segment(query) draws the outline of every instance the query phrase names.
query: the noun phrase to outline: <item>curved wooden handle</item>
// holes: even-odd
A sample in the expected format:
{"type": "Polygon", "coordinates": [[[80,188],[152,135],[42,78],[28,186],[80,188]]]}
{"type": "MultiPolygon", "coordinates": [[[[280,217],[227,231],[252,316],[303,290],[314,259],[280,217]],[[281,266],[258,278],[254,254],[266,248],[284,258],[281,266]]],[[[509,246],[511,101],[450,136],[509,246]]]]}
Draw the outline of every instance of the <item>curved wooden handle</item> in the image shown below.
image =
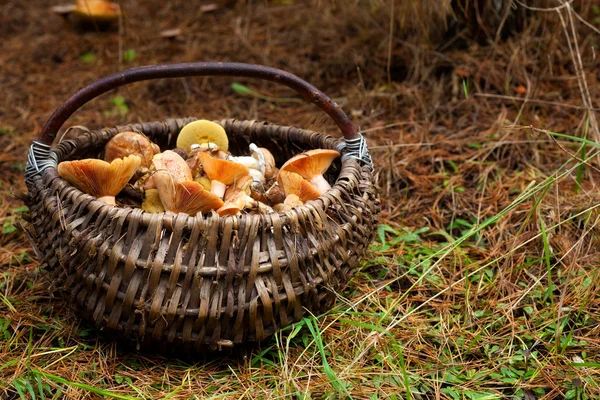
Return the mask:
{"type": "Polygon", "coordinates": [[[102,94],[121,86],[140,81],[165,78],[174,78],[192,76],[224,76],[257,78],[282,84],[294,90],[302,96],[304,100],[315,104],[331,117],[336,123],[346,140],[356,139],[360,137],[355,127],[341,108],[330,98],[311,84],[292,74],[278,69],[265,66],[240,63],[200,62],[158,65],[137,67],[107,76],[81,89],[59,106],[46,123],[42,130],[40,142],[50,146],[58,131],[69,117],[83,105],[102,94]]]}

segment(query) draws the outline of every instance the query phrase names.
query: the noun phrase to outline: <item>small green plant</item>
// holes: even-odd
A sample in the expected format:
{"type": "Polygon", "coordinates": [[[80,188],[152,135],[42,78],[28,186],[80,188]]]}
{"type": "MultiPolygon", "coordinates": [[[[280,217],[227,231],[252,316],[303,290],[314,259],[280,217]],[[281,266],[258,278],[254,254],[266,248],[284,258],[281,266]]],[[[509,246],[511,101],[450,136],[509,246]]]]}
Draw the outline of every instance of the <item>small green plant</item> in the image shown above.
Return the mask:
{"type": "Polygon", "coordinates": [[[94,64],[96,61],[96,57],[94,53],[92,52],[85,52],[87,53],[83,53],[80,57],[80,61],[85,64],[94,64]]]}
{"type": "Polygon", "coordinates": [[[129,111],[129,107],[124,97],[120,96],[114,96],[110,101],[112,108],[110,111],[106,111],[105,114],[107,116],[125,116],[129,111]]]}
{"type": "Polygon", "coordinates": [[[231,86],[234,92],[241,95],[251,96],[256,98],[270,102],[276,102],[280,103],[284,102],[303,103],[301,99],[297,98],[293,98],[275,97],[264,95],[254,90],[253,90],[246,86],[236,82],[234,82],[231,86]]]}
{"type": "Polygon", "coordinates": [[[136,50],[132,49],[129,49],[123,52],[123,60],[126,62],[130,62],[134,60],[136,55],[136,50]]]}

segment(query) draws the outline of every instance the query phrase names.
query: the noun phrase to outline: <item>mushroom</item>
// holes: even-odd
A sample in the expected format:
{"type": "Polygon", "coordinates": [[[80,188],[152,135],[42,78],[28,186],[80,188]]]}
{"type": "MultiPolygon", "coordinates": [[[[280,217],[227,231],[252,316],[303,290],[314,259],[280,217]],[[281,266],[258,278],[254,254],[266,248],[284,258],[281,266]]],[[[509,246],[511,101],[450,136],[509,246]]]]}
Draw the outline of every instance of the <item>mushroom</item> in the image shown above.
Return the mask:
{"type": "Polygon", "coordinates": [[[198,177],[193,180],[201,184],[204,189],[210,191],[211,189],[211,182],[209,178],[202,176],[203,177],[198,177]]]}
{"type": "Polygon", "coordinates": [[[187,180],[192,180],[192,172],[184,159],[176,152],[171,150],[166,151],[155,155],[152,159],[152,163],[149,169],[142,177],[138,179],[134,186],[139,189],[146,191],[150,189],[155,189],[156,185],[154,179],[154,174],[158,171],[167,171],[175,179],[180,181],[187,180]]]}
{"type": "Polygon", "coordinates": [[[205,153],[197,153],[206,174],[211,181],[211,191],[217,195],[221,199],[223,198],[227,186],[232,184],[241,177],[249,174],[249,170],[245,166],[230,161],[214,158],[205,153]]]}
{"type": "Polygon", "coordinates": [[[119,4],[104,0],[76,0],[76,5],[73,11],[74,14],[84,21],[92,21],[104,23],[107,23],[115,21],[121,16],[121,10],[119,4]]]}
{"type": "Polygon", "coordinates": [[[65,18],[70,14],[76,9],[76,5],[74,4],[60,4],[62,5],[53,6],[50,10],[54,13],[61,16],[61,17],[65,18]]]}
{"type": "Polygon", "coordinates": [[[214,122],[206,120],[197,120],[185,125],[181,130],[177,138],[177,147],[184,149],[188,152],[192,150],[192,145],[201,145],[207,143],[211,143],[219,149],[226,152],[228,149],[228,139],[224,128],[214,122]]]}
{"type": "Polygon", "coordinates": [[[251,193],[251,187],[253,180],[251,176],[247,175],[239,178],[233,185],[229,186],[225,192],[224,196],[224,200],[227,201],[235,194],[239,192],[244,192],[249,198],[251,193]]]}
{"type": "Polygon", "coordinates": [[[304,202],[317,199],[320,195],[319,191],[299,174],[281,169],[278,175],[278,184],[283,190],[286,196],[293,194],[298,196],[302,202],[304,202]]]}
{"type": "Polygon", "coordinates": [[[274,206],[275,211],[288,211],[294,208],[295,207],[303,205],[303,203],[298,196],[294,194],[289,194],[291,195],[287,196],[283,202],[274,206]]]}
{"type": "Polygon", "coordinates": [[[260,148],[253,144],[250,144],[250,148],[253,152],[252,156],[258,160],[261,166],[261,172],[267,180],[272,178],[276,176],[277,170],[275,160],[271,152],[265,148],[260,147],[260,148]]]}
{"type": "Polygon", "coordinates": [[[263,184],[266,182],[264,175],[258,170],[254,169],[249,169],[249,173],[252,177],[254,181],[263,184]]]}
{"type": "Polygon", "coordinates": [[[167,150],[162,153],[154,155],[152,162],[154,168],[157,172],[160,171],[168,172],[173,178],[179,181],[191,180],[193,179],[191,170],[185,160],[177,153],[171,150],[167,150]]]}
{"type": "Polygon", "coordinates": [[[235,215],[241,211],[247,205],[247,201],[245,193],[240,191],[233,194],[229,199],[229,200],[224,203],[224,205],[217,209],[217,213],[221,216],[230,216],[235,215]]]}
{"type": "Polygon", "coordinates": [[[161,201],[159,193],[157,189],[149,189],[145,191],[145,196],[141,208],[145,211],[151,213],[160,213],[165,211],[161,201]]]}
{"type": "Polygon", "coordinates": [[[339,157],[340,153],[334,150],[320,149],[314,149],[293,157],[286,162],[280,169],[279,175],[284,171],[294,172],[306,179],[322,194],[331,188],[330,184],[324,179],[323,174],[329,167],[335,158],[339,157]]]}
{"type": "Polygon", "coordinates": [[[265,192],[268,204],[273,205],[278,204],[283,202],[285,198],[286,197],[284,192],[280,186],[276,183],[275,183],[265,192]]]}
{"type": "Polygon", "coordinates": [[[226,158],[229,160],[244,165],[250,169],[255,179],[264,182],[265,178],[271,178],[274,176],[275,162],[271,153],[266,149],[257,147],[253,142],[248,146],[252,153],[252,156],[230,156],[226,158]],[[252,170],[258,171],[254,173],[252,170]]]}
{"type": "Polygon", "coordinates": [[[212,193],[206,190],[197,182],[189,180],[179,181],[167,172],[158,170],[154,177],[160,198],[165,210],[177,213],[185,213],[194,216],[199,212],[204,213],[217,209],[223,206],[224,202],[212,193]]]}
{"type": "Polygon", "coordinates": [[[126,131],[118,134],[108,141],[105,147],[105,153],[104,157],[105,161],[110,162],[118,158],[122,158],[131,155],[138,155],[141,159],[141,163],[140,167],[145,168],[149,168],[152,163],[153,156],[160,152],[160,148],[145,136],[139,133],[130,131],[126,131]]]}
{"type": "Polygon", "coordinates": [[[58,172],[60,176],[84,192],[96,197],[100,200],[110,205],[116,205],[115,197],[127,184],[141,163],[141,158],[135,154],[121,159],[116,159],[109,163],[105,161],[96,159],[87,159],[61,162],[58,166],[58,172]]]}
{"type": "Polygon", "coordinates": [[[197,144],[193,144],[191,147],[192,151],[190,152],[193,154],[199,152],[204,152],[210,154],[212,157],[225,160],[229,158],[230,154],[226,151],[221,150],[215,143],[207,143],[197,144]]]}

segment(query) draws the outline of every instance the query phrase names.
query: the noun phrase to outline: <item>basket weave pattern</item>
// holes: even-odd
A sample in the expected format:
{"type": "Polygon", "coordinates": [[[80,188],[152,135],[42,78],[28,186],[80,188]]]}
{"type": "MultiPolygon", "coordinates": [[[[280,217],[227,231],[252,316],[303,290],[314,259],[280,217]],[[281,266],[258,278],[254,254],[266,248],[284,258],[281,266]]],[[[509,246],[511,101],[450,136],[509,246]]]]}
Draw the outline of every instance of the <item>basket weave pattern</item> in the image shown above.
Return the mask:
{"type": "MultiPolygon", "coordinates": [[[[50,273],[53,287],[75,304],[86,318],[122,337],[136,339],[141,345],[164,346],[199,350],[262,340],[281,328],[301,319],[306,309],[316,313],[330,307],[338,291],[344,287],[372,238],[380,207],[376,188],[369,167],[360,165],[354,160],[348,159],[333,165],[328,174],[328,180],[335,183],[330,191],[317,200],[288,212],[263,215],[248,214],[223,218],[214,213],[192,217],[185,214],[150,214],[133,207],[111,207],[78,190],[59,177],[54,167],[35,177],[30,189],[28,204],[32,218],[28,228],[44,266],[50,273]]],[[[274,154],[278,165],[293,155],[312,148],[328,148],[343,152],[344,144],[342,140],[311,131],[250,121],[222,120],[222,124],[230,139],[232,153],[241,154],[251,142],[268,149],[274,154]]],[[[194,118],[122,126],[85,133],[74,139],[62,141],[54,150],[60,161],[96,155],[111,137],[124,130],[141,131],[164,148],[172,148],[180,129],[194,118]]]]}

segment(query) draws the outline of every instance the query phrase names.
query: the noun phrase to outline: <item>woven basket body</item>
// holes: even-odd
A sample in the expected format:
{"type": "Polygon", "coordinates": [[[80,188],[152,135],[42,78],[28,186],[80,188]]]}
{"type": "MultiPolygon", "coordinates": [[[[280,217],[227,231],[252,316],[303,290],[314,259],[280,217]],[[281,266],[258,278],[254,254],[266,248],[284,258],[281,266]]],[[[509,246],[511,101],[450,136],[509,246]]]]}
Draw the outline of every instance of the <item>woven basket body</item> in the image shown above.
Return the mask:
{"type": "MultiPolygon", "coordinates": [[[[51,275],[54,288],[74,303],[83,316],[119,336],[135,340],[144,347],[155,346],[181,349],[185,351],[224,347],[265,339],[279,329],[301,319],[306,311],[319,312],[329,308],[340,289],[344,287],[372,238],[379,211],[379,201],[370,168],[350,158],[335,162],[326,175],[333,188],[316,200],[287,212],[262,215],[247,214],[223,218],[214,213],[192,217],[185,214],[151,214],[134,207],[111,207],[78,190],[59,177],[55,167],[47,168],[30,181],[28,201],[31,219],[28,229],[44,266],[51,275]]],[[[230,138],[230,151],[234,154],[246,154],[250,142],[271,150],[279,166],[293,155],[315,148],[327,148],[345,152],[345,141],[311,131],[250,121],[225,120],[220,122],[230,138]]],[[[98,156],[105,143],[119,131],[134,130],[143,132],[164,149],[174,148],[177,134],[192,118],[123,126],[84,133],[74,139],[64,140],[53,149],[59,161],[98,156]]]]}

